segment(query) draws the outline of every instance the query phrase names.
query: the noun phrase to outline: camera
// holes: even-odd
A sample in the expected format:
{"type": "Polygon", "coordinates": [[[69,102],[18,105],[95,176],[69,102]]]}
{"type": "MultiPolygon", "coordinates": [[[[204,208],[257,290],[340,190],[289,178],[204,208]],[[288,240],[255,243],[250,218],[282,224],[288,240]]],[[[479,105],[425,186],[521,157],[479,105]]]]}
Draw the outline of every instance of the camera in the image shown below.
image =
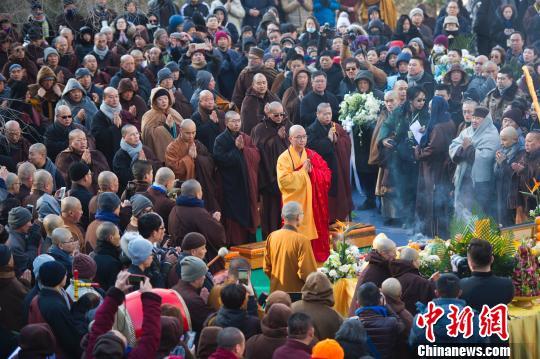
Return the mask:
{"type": "Polygon", "coordinates": [[[328,37],[330,37],[332,36],[334,31],[331,27],[329,23],[325,23],[320,29],[322,34],[328,37]]]}
{"type": "Polygon", "coordinates": [[[468,266],[467,258],[463,256],[456,255],[452,255],[451,260],[451,264],[452,270],[459,278],[463,278],[468,277],[471,275],[470,269],[468,266]]]}

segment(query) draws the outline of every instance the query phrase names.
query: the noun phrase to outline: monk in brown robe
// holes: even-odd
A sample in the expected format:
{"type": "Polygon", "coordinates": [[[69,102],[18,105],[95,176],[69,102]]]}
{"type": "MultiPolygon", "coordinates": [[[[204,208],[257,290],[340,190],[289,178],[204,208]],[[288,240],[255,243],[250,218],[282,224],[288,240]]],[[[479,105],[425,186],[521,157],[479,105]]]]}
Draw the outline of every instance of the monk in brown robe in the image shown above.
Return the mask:
{"type": "Polygon", "coordinates": [[[196,133],[196,127],[195,122],[189,119],[184,119],[180,125],[180,133],[178,137],[167,146],[165,154],[165,165],[174,171],[176,179],[183,181],[190,179],[195,179],[201,184],[204,195],[205,208],[211,212],[218,211],[219,207],[216,194],[215,175],[216,175],[214,162],[210,152],[202,143],[195,139],[196,133]]]}
{"type": "Polygon", "coordinates": [[[332,110],[329,103],[320,103],[317,108],[317,121],[314,121],[307,129],[308,140],[307,147],[317,152],[326,162],[332,173],[329,195],[329,220],[331,224],[337,220],[344,221],[349,218],[353,207],[350,177],[351,140],[348,134],[339,124],[332,122],[332,110]]]}
{"type": "Polygon", "coordinates": [[[160,87],[157,87],[152,90],[150,97],[151,109],[145,113],[142,119],[142,138],[143,144],[149,147],[154,153],[160,161],[165,162],[165,152],[168,145],[178,137],[179,130],[179,126],[183,118],[177,111],[172,108],[173,102],[172,96],[168,90],[160,87]]]}
{"type": "Polygon", "coordinates": [[[99,187],[97,186],[99,173],[110,170],[109,168],[107,160],[101,152],[97,150],[89,150],[86,135],[82,130],[76,129],[69,132],[69,147],[57,155],[55,165],[64,178],[66,184],[71,183],[68,173],[69,168],[72,163],[82,161],[86,163],[92,172],[92,186],[95,193],[99,187]]]}
{"type": "Polygon", "coordinates": [[[227,237],[231,245],[245,244],[249,241],[255,241],[254,235],[259,224],[259,216],[257,208],[258,196],[257,175],[260,158],[259,151],[252,141],[250,136],[240,131],[241,125],[240,115],[233,111],[228,111],[225,117],[225,124],[228,128],[216,138],[214,148],[214,157],[221,177],[223,189],[223,215],[227,237]]]}
{"type": "Polygon", "coordinates": [[[262,201],[261,206],[261,225],[263,238],[265,238],[272,232],[281,228],[281,193],[278,187],[276,170],[277,158],[289,147],[288,130],[292,125],[289,120],[284,118],[284,110],[282,105],[278,102],[272,102],[265,108],[266,116],[258,125],[253,128],[251,135],[252,140],[259,150],[261,158],[258,175],[258,183],[262,201]]]}
{"type": "Polygon", "coordinates": [[[516,219],[516,223],[522,223],[528,220],[529,212],[530,210],[534,210],[536,206],[534,199],[520,193],[522,192],[528,193],[530,188],[534,188],[534,181],[540,179],[540,131],[534,130],[527,134],[525,141],[525,151],[522,156],[519,156],[511,166],[514,171],[515,182],[517,182],[519,191],[518,202],[518,206],[516,219]]]}
{"type": "Polygon", "coordinates": [[[254,75],[252,85],[246,92],[242,105],[241,115],[242,119],[242,131],[246,133],[251,133],[252,129],[260,122],[264,116],[264,109],[267,104],[279,100],[274,94],[269,91],[268,82],[264,74],[259,73],[254,75]]]}

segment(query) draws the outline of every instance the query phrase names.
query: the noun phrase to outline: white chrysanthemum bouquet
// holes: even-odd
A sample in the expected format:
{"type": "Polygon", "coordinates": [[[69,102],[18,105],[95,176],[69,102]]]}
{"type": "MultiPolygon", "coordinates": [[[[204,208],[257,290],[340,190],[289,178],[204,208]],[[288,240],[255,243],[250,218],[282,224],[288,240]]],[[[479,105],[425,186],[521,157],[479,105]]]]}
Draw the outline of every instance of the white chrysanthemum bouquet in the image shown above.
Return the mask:
{"type": "Polygon", "coordinates": [[[364,94],[354,93],[352,94],[346,94],[340,105],[340,113],[339,120],[346,131],[350,133],[352,131],[353,125],[358,125],[360,137],[362,133],[362,125],[370,124],[376,121],[383,103],[383,102],[374,97],[373,93],[364,94]]]}

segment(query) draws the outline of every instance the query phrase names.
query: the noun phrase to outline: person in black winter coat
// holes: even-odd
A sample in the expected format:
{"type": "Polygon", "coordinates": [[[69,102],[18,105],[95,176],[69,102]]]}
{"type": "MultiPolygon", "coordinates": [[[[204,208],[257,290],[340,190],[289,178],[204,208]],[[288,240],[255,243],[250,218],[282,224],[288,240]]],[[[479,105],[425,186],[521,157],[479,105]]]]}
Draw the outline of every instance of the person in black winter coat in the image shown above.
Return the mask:
{"type": "Polygon", "coordinates": [[[412,25],[412,22],[408,16],[409,15],[401,15],[397,22],[395,34],[392,36],[392,40],[400,40],[407,44],[414,38],[421,38],[421,34],[416,27],[412,25]]]}
{"type": "MultiPolygon", "coordinates": [[[[230,327],[234,327],[242,331],[247,339],[254,335],[261,333],[260,321],[258,317],[250,315],[247,310],[242,308],[247,299],[246,295],[247,291],[245,286],[241,284],[229,284],[221,289],[220,296],[223,305],[214,317],[210,317],[207,321],[209,325],[218,326],[223,328],[230,327]]],[[[254,290],[249,285],[250,291],[254,290]]],[[[254,294],[251,292],[250,296],[254,294]]]]}
{"type": "Polygon", "coordinates": [[[327,79],[327,85],[326,90],[333,94],[335,96],[339,96],[339,90],[340,84],[343,78],[343,72],[341,66],[333,62],[334,53],[330,51],[323,51],[319,57],[319,69],[326,73],[327,79]]]}
{"type": "Polygon", "coordinates": [[[209,14],[209,9],[208,5],[204,2],[197,0],[189,0],[191,1],[186,1],[185,3],[180,10],[181,15],[185,16],[183,17],[193,18],[194,14],[199,14],[204,18],[206,18],[209,14]]]}
{"type": "Polygon", "coordinates": [[[460,287],[462,291],[460,298],[466,301],[466,303],[479,313],[480,313],[484,304],[491,308],[499,304],[507,304],[511,302],[514,296],[514,289],[511,279],[506,277],[499,277],[494,275],[491,270],[491,266],[493,262],[493,249],[491,245],[488,241],[480,239],[472,239],[468,247],[467,256],[469,266],[472,273],[471,277],[464,278],[460,280],[460,287]]]}
{"type": "Polygon", "coordinates": [[[40,322],[44,320],[51,328],[57,341],[58,350],[68,358],[78,358],[82,355],[80,343],[83,336],[87,333],[89,324],[85,318],[86,312],[94,307],[100,301],[91,294],[88,294],[82,297],[76,302],[69,307],[65,292],[63,291],[66,281],[66,270],[63,265],[56,261],[52,261],[43,264],[40,269],[39,275],[42,287],[38,297],[34,298],[30,307],[29,324],[40,322]]]}
{"type": "Polygon", "coordinates": [[[96,231],[97,239],[97,243],[93,253],[94,254],[93,258],[97,266],[95,281],[99,283],[101,288],[106,291],[107,290],[114,285],[117,274],[122,270],[122,264],[120,260],[120,255],[121,251],[120,244],[120,233],[117,226],[111,222],[104,222],[98,226],[96,231]]]}
{"type": "Polygon", "coordinates": [[[84,132],[87,136],[91,136],[89,132],[83,125],[73,122],[72,118],[60,118],[58,113],[56,114],[54,122],[50,125],[47,128],[44,135],[44,143],[47,148],[47,154],[51,159],[55,159],[58,154],[69,147],[69,133],[73,130],[78,129],[84,132]]]}
{"type": "Polygon", "coordinates": [[[148,4],[148,14],[155,14],[158,18],[159,24],[161,28],[167,28],[169,22],[169,18],[174,15],[179,13],[179,10],[172,0],[151,0],[148,4]]]}
{"type": "Polygon", "coordinates": [[[498,45],[504,48],[509,47],[509,42],[510,36],[513,32],[517,31],[521,31],[521,27],[517,19],[517,13],[515,8],[510,4],[502,5],[496,13],[496,18],[493,25],[491,27],[491,33],[490,38],[492,47],[498,45]]]}
{"type": "Polygon", "coordinates": [[[329,103],[332,109],[332,119],[336,123],[339,115],[339,104],[335,95],[327,91],[327,74],[321,71],[316,71],[311,75],[312,85],[312,91],[303,97],[300,103],[300,122],[299,124],[306,128],[316,119],[316,113],[318,104],[325,102],[329,103]]]}
{"type": "Polygon", "coordinates": [[[253,29],[257,29],[264,15],[270,7],[274,6],[274,2],[270,0],[246,0],[241,2],[244,8],[246,13],[241,26],[252,26],[253,29]]]}

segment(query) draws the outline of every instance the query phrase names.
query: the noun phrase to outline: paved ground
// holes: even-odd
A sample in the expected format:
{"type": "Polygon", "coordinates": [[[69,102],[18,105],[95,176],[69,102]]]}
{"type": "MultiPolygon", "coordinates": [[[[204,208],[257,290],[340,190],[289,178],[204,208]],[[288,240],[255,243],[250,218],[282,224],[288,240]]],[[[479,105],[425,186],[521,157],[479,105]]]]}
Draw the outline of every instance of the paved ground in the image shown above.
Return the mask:
{"type": "MultiPolygon", "coordinates": [[[[383,225],[383,219],[377,209],[367,210],[362,211],[356,210],[353,213],[353,221],[358,222],[369,223],[375,226],[377,233],[384,233],[391,239],[395,241],[398,246],[402,246],[408,244],[408,238],[412,236],[404,229],[400,227],[391,227],[383,225]]],[[[355,190],[353,192],[353,201],[356,208],[362,205],[365,198],[362,194],[355,190]]]]}

